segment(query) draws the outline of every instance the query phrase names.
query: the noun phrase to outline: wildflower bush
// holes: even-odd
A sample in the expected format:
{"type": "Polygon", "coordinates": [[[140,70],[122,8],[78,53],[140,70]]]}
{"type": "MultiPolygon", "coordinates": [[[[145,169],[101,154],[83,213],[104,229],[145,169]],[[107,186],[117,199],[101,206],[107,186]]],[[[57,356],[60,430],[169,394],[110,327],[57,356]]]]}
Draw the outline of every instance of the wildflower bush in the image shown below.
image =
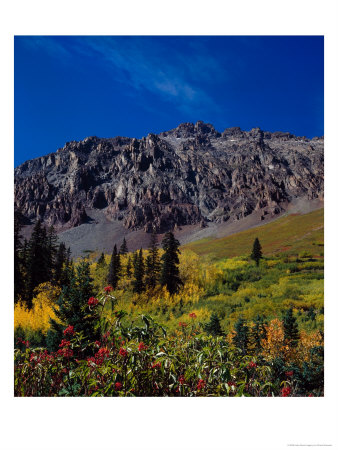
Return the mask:
{"type": "Polygon", "coordinates": [[[185,321],[178,323],[175,332],[168,335],[166,329],[147,315],[141,314],[137,317],[131,317],[125,310],[119,310],[111,288],[107,287],[100,296],[89,298],[86,318],[91,315],[96,324],[95,335],[99,332],[99,340],[75,331],[75,324],[66,324],[57,351],[49,352],[43,347],[30,348],[29,342],[19,338],[15,350],[15,396],[229,396],[323,396],[323,365],[322,342],[319,335],[313,339],[304,335],[304,351],[301,347],[292,354],[285,352],[282,328],[278,321],[266,326],[266,338],[263,342],[263,353],[253,347],[245,353],[224,335],[212,337],[204,333],[197,314],[192,310],[185,321]],[[306,359],[298,354],[305,351],[306,359]],[[108,304],[111,312],[107,313],[108,304]]]}

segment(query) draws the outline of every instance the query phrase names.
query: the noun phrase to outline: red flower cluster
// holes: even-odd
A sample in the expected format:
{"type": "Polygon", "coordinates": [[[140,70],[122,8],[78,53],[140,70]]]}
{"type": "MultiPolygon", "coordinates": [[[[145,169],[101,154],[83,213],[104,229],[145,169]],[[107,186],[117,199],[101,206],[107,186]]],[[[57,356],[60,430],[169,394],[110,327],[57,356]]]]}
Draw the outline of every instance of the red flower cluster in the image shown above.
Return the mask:
{"type": "Polygon", "coordinates": [[[112,291],[113,291],[113,287],[111,286],[106,286],[104,289],[105,292],[108,293],[112,291]]]}
{"type": "Polygon", "coordinates": [[[100,341],[95,341],[95,345],[99,347],[101,346],[101,345],[100,341]]]}
{"type": "Polygon", "coordinates": [[[75,332],[74,331],[74,326],[69,325],[64,331],[64,333],[63,331],[64,336],[73,336],[75,332]]]}
{"type": "Polygon", "coordinates": [[[142,342],[140,342],[139,347],[138,345],[138,349],[139,351],[146,350],[148,347],[142,342]]]}
{"type": "Polygon", "coordinates": [[[313,397],[315,396],[311,393],[307,396],[309,397],[313,397]]]}
{"type": "Polygon", "coordinates": [[[21,344],[20,343],[26,346],[27,347],[29,347],[30,344],[28,340],[26,341],[21,338],[19,338],[18,337],[17,344],[21,344]]]}
{"type": "Polygon", "coordinates": [[[61,356],[66,357],[68,358],[73,356],[73,350],[68,348],[69,347],[66,347],[59,349],[57,352],[58,355],[61,356]]]}
{"type": "Polygon", "coordinates": [[[93,297],[91,297],[90,299],[89,297],[88,304],[90,306],[95,306],[99,303],[98,299],[97,299],[93,297]]]}
{"type": "Polygon", "coordinates": [[[121,347],[119,351],[119,355],[124,356],[122,357],[126,357],[128,353],[125,349],[121,347]]]}
{"type": "Polygon", "coordinates": [[[101,348],[100,348],[96,354],[96,355],[101,356],[108,356],[109,354],[109,350],[105,347],[101,348]]]}
{"type": "Polygon", "coordinates": [[[183,322],[179,322],[179,326],[183,328],[187,326],[187,323],[183,322]]]}
{"type": "Polygon", "coordinates": [[[289,386],[285,386],[287,387],[283,387],[281,391],[282,397],[286,397],[290,395],[291,391],[291,387],[289,386]]]}
{"type": "Polygon", "coordinates": [[[119,391],[122,389],[122,384],[120,382],[116,382],[115,384],[115,388],[118,392],[119,391]]]}
{"type": "Polygon", "coordinates": [[[206,384],[205,380],[201,379],[199,379],[197,386],[197,390],[200,390],[204,388],[206,384]]]}
{"type": "Polygon", "coordinates": [[[179,384],[183,385],[185,383],[185,379],[183,375],[182,375],[178,378],[179,384]]]}
{"type": "Polygon", "coordinates": [[[235,388],[236,384],[236,383],[232,381],[229,381],[227,382],[228,386],[234,386],[235,388]]]}
{"type": "Polygon", "coordinates": [[[294,373],[293,371],[287,371],[289,372],[285,372],[285,375],[288,377],[292,377],[294,373]]]}
{"type": "Polygon", "coordinates": [[[197,317],[195,313],[193,312],[189,314],[189,317],[193,319],[195,319],[197,317]]]}
{"type": "Polygon", "coordinates": [[[151,369],[160,368],[161,368],[161,362],[159,362],[155,363],[157,362],[153,363],[151,367],[153,368],[151,369]]]}
{"type": "Polygon", "coordinates": [[[257,366],[257,364],[252,361],[248,364],[247,368],[256,368],[257,366]]]}
{"type": "Polygon", "coordinates": [[[64,339],[62,339],[60,344],[59,347],[67,347],[72,344],[71,343],[71,342],[64,339]]]}

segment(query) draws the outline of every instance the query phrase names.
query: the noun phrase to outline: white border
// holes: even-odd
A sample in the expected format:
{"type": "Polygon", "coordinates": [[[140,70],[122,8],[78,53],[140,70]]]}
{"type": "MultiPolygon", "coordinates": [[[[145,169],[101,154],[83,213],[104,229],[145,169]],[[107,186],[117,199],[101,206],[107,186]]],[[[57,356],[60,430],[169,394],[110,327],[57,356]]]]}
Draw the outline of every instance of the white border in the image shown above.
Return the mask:
{"type": "Polygon", "coordinates": [[[325,0],[243,1],[224,2],[218,1],[130,1],[120,2],[95,0],[97,2],[66,0],[48,1],[6,0],[1,13],[1,126],[1,200],[2,274],[1,381],[1,422],[0,447],[6,450],[61,450],[126,449],[167,450],[190,449],[198,450],[231,449],[285,449],[288,444],[331,444],[337,449],[337,436],[335,430],[337,422],[337,297],[335,280],[337,276],[337,186],[336,182],[337,160],[337,82],[338,78],[337,63],[337,2],[325,0]],[[87,399],[13,399],[12,394],[13,279],[11,270],[13,266],[12,241],[13,164],[13,36],[23,34],[57,35],[62,34],[124,34],[233,35],[274,34],[285,35],[298,34],[325,35],[325,194],[325,241],[326,263],[325,281],[326,373],[326,398],[312,399],[87,399]]]}

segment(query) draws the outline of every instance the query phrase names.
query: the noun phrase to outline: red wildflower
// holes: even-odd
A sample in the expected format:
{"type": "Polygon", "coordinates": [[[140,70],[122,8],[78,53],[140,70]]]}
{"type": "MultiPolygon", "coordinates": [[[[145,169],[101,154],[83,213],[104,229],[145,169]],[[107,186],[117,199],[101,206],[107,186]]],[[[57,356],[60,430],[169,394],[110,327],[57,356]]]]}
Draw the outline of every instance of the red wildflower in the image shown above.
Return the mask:
{"type": "Polygon", "coordinates": [[[315,396],[311,393],[307,396],[309,397],[313,397],[315,396]]]}
{"type": "Polygon", "coordinates": [[[116,382],[115,384],[115,388],[118,392],[119,391],[122,389],[122,384],[120,382],[116,382]]]}
{"type": "Polygon", "coordinates": [[[61,356],[67,357],[68,358],[73,356],[73,351],[70,349],[66,347],[64,348],[62,348],[57,351],[57,354],[61,356]]]}
{"type": "Polygon", "coordinates": [[[59,347],[66,347],[72,344],[70,343],[72,342],[62,339],[60,344],[59,347]]]}
{"type": "Polygon", "coordinates": [[[235,388],[236,384],[236,383],[232,381],[229,381],[227,382],[228,386],[234,386],[235,388]]]}
{"type": "Polygon", "coordinates": [[[94,357],[88,357],[87,360],[87,364],[90,368],[91,364],[92,363],[96,364],[96,361],[94,357]]]}
{"type": "Polygon", "coordinates": [[[179,384],[183,385],[185,383],[185,379],[183,375],[181,375],[178,380],[179,382],[179,384]]]}
{"type": "Polygon", "coordinates": [[[206,384],[205,380],[201,379],[199,379],[197,386],[197,390],[200,390],[204,388],[206,384]]]}
{"type": "Polygon", "coordinates": [[[160,368],[161,368],[161,362],[157,362],[153,363],[151,367],[153,368],[151,369],[160,368]]]}
{"type": "Polygon", "coordinates": [[[64,336],[73,336],[74,334],[74,326],[69,325],[64,331],[64,333],[63,331],[64,336]]]}
{"type": "Polygon", "coordinates": [[[95,306],[99,303],[98,299],[97,299],[93,297],[91,297],[90,299],[89,297],[88,304],[90,306],[95,306]]]}
{"type": "Polygon", "coordinates": [[[290,395],[291,391],[291,387],[289,386],[285,387],[283,387],[281,391],[282,397],[286,397],[290,395]]]}
{"type": "Polygon", "coordinates": [[[184,322],[179,322],[179,326],[182,327],[182,328],[187,326],[188,325],[184,322]]]}
{"type": "Polygon", "coordinates": [[[252,361],[248,364],[247,368],[256,368],[257,366],[257,364],[252,361]]]}
{"type": "Polygon", "coordinates": [[[101,346],[101,345],[100,341],[95,341],[95,345],[99,347],[101,346]]]}
{"type": "Polygon", "coordinates": [[[104,289],[105,292],[107,293],[113,291],[113,287],[111,286],[106,286],[104,289]]]}
{"type": "Polygon", "coordinates": [[[119,355],[124,356],[122,357],[126,357],[128,353],[125,349],[121,347],[119,351],[119,355]]]}
{"type": "Polygon", "coordinates": [[[101,356],[107,356],[109,355],[109,351],[105,346],[104,348],[100,348],[96,354],[96,355],[101,356]]]}
{"type": "Polygon", "coordinates": [[[294,372],[292,371],[287,371],[289,372],[285,372],[285,375],[288,377],[292,377],[294,372]]]}
{"type": "Polygon", "coordinates": [[[195,319],[197,317],[195,313],[193,312],[189,314],[189,317],[195,319]]]}
{"type": "Polygon", "coordinates": [[[140,342],[139,347],[138,345],[138,349],[139,351],[146,350],[148,347],[142,342],[140,342]]]}

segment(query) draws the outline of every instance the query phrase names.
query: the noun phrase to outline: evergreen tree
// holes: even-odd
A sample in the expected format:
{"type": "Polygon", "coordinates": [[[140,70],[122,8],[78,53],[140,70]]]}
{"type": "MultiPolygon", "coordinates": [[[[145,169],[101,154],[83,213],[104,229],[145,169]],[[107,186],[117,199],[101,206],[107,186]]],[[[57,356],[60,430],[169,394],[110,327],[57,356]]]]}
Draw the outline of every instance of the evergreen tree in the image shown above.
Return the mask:
{"type": "Polygon", "coordinates": [[[25,298],[28,308],[31,308],[34,288],[38,286],[39,284],[50,280],[50,261],[49,257],[47,233],[45,228],[41,224],[40,220],[38,220],[34,227],[31,237],[28,244],[27,265],[27,285],[26,298],[25,298]]]}
{"type": "Polygon", "coordinates": [[[97,262],[97,267],[104,267],[106,265],[105,261],[105,257],[103,252],[102,252],[97,262]]]}
{"type": "Polygon", "coordinates": [[[235,324],[234,329],[236,334],[235,335],[233,339],[235,345],[245,353],[246,353],[248,347],[249,339],[249,329],[244,320],[241,316],[235,324]]]}
{"type": "Polygon", "coordinates": [[[161,273],[160,282],[162,286],[166,286],[170,294],[175,294],[183,283],[179,275],[179,245],[180,245],[179,241],[175,239],[174,235],[171,231],[165,234],[162,242],[162,246],[164,250],[164,253],[162,257],[162,269],[161,273]]]}
{"type": "Polygon", "coordinates": [[[117,247],[115,243],[113,251],[109,267],[108,278],[107,280],[109,285],[111,285],[115,290],[117,286],[120,276],[121,266],[120,262],[120,258],[117,251],[117,247]]]}
{"type": "Polygon", "coordinates": [[[126,240],[127,239],[123,238],[123,241],[121,246],[120,249],[119,253],[122,255],[126,254],[128,253],[128,249],[126,240]]]}
{"type": "Polygon", "coordinates": [[[95,327],[96,321],[94,315],[89,314],[88,300],[94,295],[89,263],[85,262],[81,262],[76,268],[75,275],[71,273],[71,268],[66,268],[69,272],[70,282],[69,286],[64,287],[57,303],[59,308],[54,308],[54,312],[58,320],[50,319],[51,326],[47,336],[47,345],[50,350],[56,350],[63,336],[64,329],[69,325],[74,326],[74,332],[83,332],[84,337],[89,341],[94,341],[99,339],[99,332],[95,327]]]}
{"type": "Polygon", "coordinates": [[[54,267],[54,280],[56,284],[60,285],[60,282],[63,269],[66,262],[66,248],[65,244],[61,241],[57,250],[56,255],[54,267]]]}
{"type": "Polygon", "coordinates": [[[252,330],[252,336],[253,344],[255,348],[256,352],[260,352],[261,348],[262,348],[261,344],[262,340],[266,338],[266,332],[264,319],[261,315],[257,315],[253,322],[254,322],[254,324],[252,330]]]}
{"type": "Polygon", "coordinates": [[[138,254],[138,252],[136,250],[133,254],[132,263],[132,265],[135,272],[135,268],[137,264],[138,254]]]}
{"type": "Polygon", "coordinates": [[[22,260],[22,249],[23,249],[21,241],[22,235],[21,237],[20,232],[22,227],[21,222],[21,214],[17,211],[15,211],[14,216],[14,300],[16,301],[20,298],[18,297],[23,295],[24,287],[23,273],[22,260]]]}
{"type": "Polygon", "coordinates": [[[287,311],[283,318],[284,338],[291,346],[295,347],[298,345],[299,337],[299,332],[296,317],[294,317],[292,308],[290,307],[287,311]]]}
{"type": "Polygon", "coordinates": [[[133,288],[134,292],[139,293],[140,293],[145,290],[143,289],[145,288],[144,283],[144,271],[145,273],[144,265],[144,261],[142,247],[137,255],[137,253],[134,269],[134,279],[132,283],[133,288]]]}
{"type": "Polygon", "coordinates": [[[46,231],[46,258],[48,262],[48,263],[49,280],[52,280],[53,276],[53,270],[55,270],[55,266],[57,254],[59,247],[57,244],[58,239],[53,226],[52,226],[47,230],[46,231]]]}
{"type": "Polygon", "coordinates": [[[252,251],[251,255],[251,259],[253,259],[256,263],[257,267],[259,264],[261,258],[262,260],[262,248],[258,238],[256,238],[254,242],[252,251]]]}
{"type": "Polygon", "coordinates": [[[214,335],[212,336],[222,335],[223,333],[220,323],[219,317],[218,317],[217,313],[212,313],[210,319],[210,320],[204,327],[205,331],[209,334],[214,335]]]}
{"type": "Polygon", "coordinates": [[[130,256],[129,256],[127,261],[126,270],[126,275],[129,279],[131,277],[132,271],[131,273],[132,265],[132,264],[130,256]]]}
{"type": "Polygon", "coordinates": [[[146,260],[146,284],[150,289],[154,289],[159,280],[160,272],[161,268],[159,256],[157,237],[155,230],[153,230],[150,237],[149,250],[149,254],[146,260]]]}

